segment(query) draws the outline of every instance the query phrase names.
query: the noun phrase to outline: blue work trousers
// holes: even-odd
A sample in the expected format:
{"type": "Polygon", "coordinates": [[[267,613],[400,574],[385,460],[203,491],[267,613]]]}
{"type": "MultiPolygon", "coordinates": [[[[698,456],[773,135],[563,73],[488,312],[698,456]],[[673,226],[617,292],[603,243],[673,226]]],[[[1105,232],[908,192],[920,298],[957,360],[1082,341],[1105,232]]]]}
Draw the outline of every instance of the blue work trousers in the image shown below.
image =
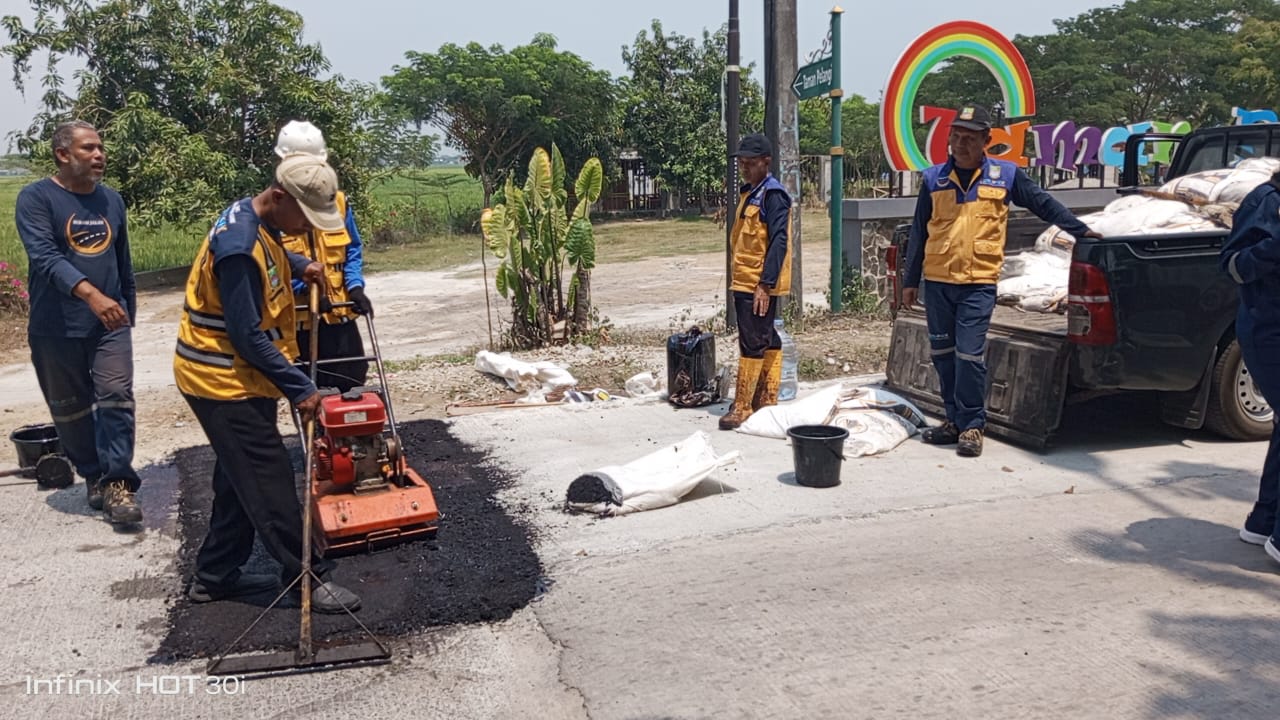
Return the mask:
{"type": "Polygon", "coordinates": [[[986,385],[986,367],[984,358],[987,334],[996,299],[996,286],[992,284],[951,284],[928,281],[924,284],[924,297],[932,360],[939,377],[940,388],[945,407],[946,417],[962,431],[973,428],[984,428],[986,423],[985,399],[986,385]]]}
{"type": "Polygon", "coordinates": [[[135,442],[135,410],[131,329],[126,327],[84,338],[72,338],[29,335],[31,355],[40,388],[50,412],[63,450],[81,476],[90,483],[124,480],[135,493],[141,482],[132,465],[135,442]]]}
{"type": "MultiPolygon", "coordinates": [[[[1237,337],[1245,364],[1255,386],[1274,411],[1280,411],[1280,325],[1258,325],[1247,307],[1242,303],[1238,312],[1236,324],[1237,337]]],[[[1280,499],[1280,425],[1273,424],[1273,430],[1261,473],[1258,497],[1255,509],[1259,517],[1276,517],[1278,503],[1280,499]]],[[[1280,545],[1280,523],[1273,523],[1272,535],[1280,545]]]]}

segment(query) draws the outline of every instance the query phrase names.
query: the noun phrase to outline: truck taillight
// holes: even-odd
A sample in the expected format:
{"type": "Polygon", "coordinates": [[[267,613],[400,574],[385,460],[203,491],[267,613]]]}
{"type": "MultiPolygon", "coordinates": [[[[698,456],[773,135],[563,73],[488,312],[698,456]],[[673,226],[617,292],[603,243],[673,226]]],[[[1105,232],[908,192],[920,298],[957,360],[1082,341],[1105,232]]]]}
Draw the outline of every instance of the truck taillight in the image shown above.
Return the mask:
{"type": "Polygon", "coordinates": [[[891,314],[896,315],[900,302],[900,297],[898,285],[898,246],[895,244],[888,247],[885,253],[885,261],[887,270],[886,274],[889,286],[888,286],[891,314]]]}
{"type": "Polygon", "coordinates": [[[1109,285],[1105,273],[1100,267],[1088,263],[1074,262],[1070,266],[1067,311],[1069,340],[1078,344],[1093,345],[1113,345],[1117,339],[1116,325],[1109,285]]]}

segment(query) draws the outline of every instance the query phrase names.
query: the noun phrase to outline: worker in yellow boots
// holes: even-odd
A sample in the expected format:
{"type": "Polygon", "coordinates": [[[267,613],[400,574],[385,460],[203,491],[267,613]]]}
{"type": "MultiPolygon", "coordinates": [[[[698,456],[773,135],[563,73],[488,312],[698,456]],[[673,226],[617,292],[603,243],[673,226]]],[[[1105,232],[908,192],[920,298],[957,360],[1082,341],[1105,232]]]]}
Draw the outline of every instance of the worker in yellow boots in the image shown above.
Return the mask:
{"type": "Polygon", "coordinates": [[[781,339],[774,327],[779,297],[789,292],[791,279],[791,197],[770,171],[772,144],[762,133],[743,137],[736,154],[743,183],[731,233],[733,302],[737,318],[740,357],[733,406],[718,422],[722,430],[736,429],[757,409],[776,404],[780,384],[782,360],[781,339]]]}
{"type": "MultiPolygon", "coordinates": [[[[355,318],[358,313],[372,315],[374,307],[365,293],[362,240],[344,192],[338,191],[336,202],[343,219],[343,227],[333,231],[314,229],[306,233],[286,236],[283,243],[287,250],[321,262],[324,268],[328,302],[318,324],[318,360],[349,358],[341,362],[324,363],[318,367],[317,383],[321,387],[335,387],[344,392],[366,383],[369,366],[355,318]],[[334,308],[329,305],[348,302],[354,305],[334,308]]],[[[309,121],[290,121],[279,132],[275,152],[282,159],[295,154],[305,154],[327,162],[327,147],[322,132],[309,121]]],[[[309,361],[310,317],[299,313],[297,338],[302,361],[309,361]]],[[[295,279],[293,288],[297,305],[305,305],[308,299],[305,284],[295,279]]]]}

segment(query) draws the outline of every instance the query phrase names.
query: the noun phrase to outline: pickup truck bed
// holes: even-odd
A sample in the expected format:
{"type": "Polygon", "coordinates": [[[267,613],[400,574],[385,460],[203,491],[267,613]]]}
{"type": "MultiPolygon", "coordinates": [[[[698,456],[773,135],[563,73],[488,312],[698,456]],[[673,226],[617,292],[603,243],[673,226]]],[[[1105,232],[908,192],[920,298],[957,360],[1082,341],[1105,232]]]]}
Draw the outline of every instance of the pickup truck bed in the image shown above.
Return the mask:
{"type": "MultiPolygon", "coordinates": [[[[987,398],[988,423],[1002,435],[1018,442],[1043,449],[1059,423],[1067,386],[1069,353],[1066,315],[1054,313],[1032,313],[997,305],[988,334],[987,362],[989,387],[987,398]]],[[[922,309],[903,310],[896,316],[887,372],[888,386],[933,414],[943,416],[945,411],[940,402],[937,376],[931,361],[926,320],[922,309]]]]}

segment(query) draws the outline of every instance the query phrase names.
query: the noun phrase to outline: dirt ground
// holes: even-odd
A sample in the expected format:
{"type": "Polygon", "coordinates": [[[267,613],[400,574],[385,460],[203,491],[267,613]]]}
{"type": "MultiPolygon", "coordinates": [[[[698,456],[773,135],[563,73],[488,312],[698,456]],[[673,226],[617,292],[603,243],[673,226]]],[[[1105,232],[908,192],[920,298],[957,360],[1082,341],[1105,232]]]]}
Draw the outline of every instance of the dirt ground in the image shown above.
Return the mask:
{"type": "MultiPolygon", "coordinates": [[[[517,397],[500,379],[478,372],[473,365],[476,351],[490,347],[497,349],[510,312],[479,263],[449,270],[377,273],[368,277],[369,295],[375,304],[377,332],[399,421],[445,417],[449,404],[490,402],[517,397]]],[[[724,259],[718,253],[646,259],[598,266],[593,273],[593,289],[602,324],[596,345],[561,346],[512,354],[529,362],[548,360],[566,366],[583,390],[598,388],[620,395],[626,379],[645,370],[665,379],[667,336],[696,324],[715,332],[718,363],[736,363],[736,335],[724,332],[723,308],[724,259]]],[[[174,289],[140,293],[138,323],[134,333],[135,389],[138,405],[138,464],[161,461],[175,449],[203,444],[205,438],[173,384],[171,365],[175,333],[182,306],[182,290],[174,289]]],[[[808,246],[804,271],[807,310],[804,329],[794,333],[801,357],[801,381],[882,371],[888,351],[889,321],[827,314],[824,294],[829,266],[822,248],[808,246]]],[[[25,345],[25,322],[0,323],[0,345],[9,363],[0,367],[0,428],[48,421],[25,345]]],[[[288,427],[287,410],[281,407],[281,422],[288,427]]]]}

